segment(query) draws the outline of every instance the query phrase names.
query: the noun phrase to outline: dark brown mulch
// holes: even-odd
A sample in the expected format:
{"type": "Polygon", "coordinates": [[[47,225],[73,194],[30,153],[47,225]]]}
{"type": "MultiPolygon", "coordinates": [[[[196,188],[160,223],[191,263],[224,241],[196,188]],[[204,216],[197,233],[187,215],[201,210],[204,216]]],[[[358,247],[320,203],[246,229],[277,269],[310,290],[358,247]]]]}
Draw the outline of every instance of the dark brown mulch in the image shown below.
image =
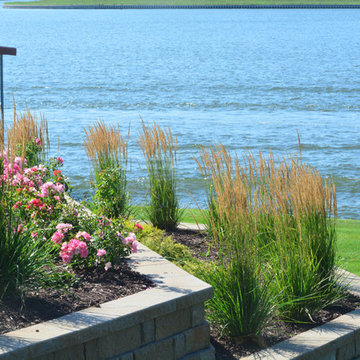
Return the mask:
{"type": "Polygon", "coordinates": [[[106,272],[98,267],[79,274],[81,280],[77,282],[77,286],[66,289],[41,289],[36,292],[27,293],[25,299],[25,307],[22,308],[22,303],[18,296],[5,297],[0,304],[0,334],[31,325],[56,318],[92,306],[98,306],[105,302],[113,300],[142,291],[154,286],[151,280],[140,274],[131,270],[125,259],[121,264],[115,266],[106,272]]]}
{"type": "MultiPolygon", "coordinates": [[[[236,344],[234,340],[221,338],[217,330],[211,327],[211,341],[216,350],[216,360],[239,359],[252,353],[261,350],[261,346],[270,346],[312,328],[323,324],[359,307],[360,307],[360,298],[354,296],[350,295],[338,304],[334,305],[323,310],[312,320],[315,322],[308,324],[299,324],[287,323],[275,319],[272,325],[261,334],[261,338],[255,339],[250,339],[240,344],[236,344]]],[[[171,235],[176,242],[184,244],[190,248],[194,256],[202,260],[207,261],[218,258],[215,249],[209,247],[209,239],[204,232],[188,230],[178,230],[172,232],[168,232],[167,235],[171,235]]]]}

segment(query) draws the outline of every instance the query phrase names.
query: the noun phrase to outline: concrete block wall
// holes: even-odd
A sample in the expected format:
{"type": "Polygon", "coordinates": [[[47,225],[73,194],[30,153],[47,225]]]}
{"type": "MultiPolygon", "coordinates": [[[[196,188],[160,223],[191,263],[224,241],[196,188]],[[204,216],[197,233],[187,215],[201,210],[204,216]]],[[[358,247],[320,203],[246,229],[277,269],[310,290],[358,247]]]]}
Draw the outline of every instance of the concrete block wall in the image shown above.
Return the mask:
{"type": "Polygon", "coordinates": [[[157,286],[133,295],[103,304],[99,307],[90,308],[49,321],[5,334],[0,337],[0,359],[43,360],[169,360],[175,359],[192,360],[215,360],[215,353],[210,343],[209,325],[204,318],[204,302],[212,296],[212,288],[207,284],[185,272],[141,244],[138,253],[131,256],[130,262],[133,269],[152,278],[157,286]]]}

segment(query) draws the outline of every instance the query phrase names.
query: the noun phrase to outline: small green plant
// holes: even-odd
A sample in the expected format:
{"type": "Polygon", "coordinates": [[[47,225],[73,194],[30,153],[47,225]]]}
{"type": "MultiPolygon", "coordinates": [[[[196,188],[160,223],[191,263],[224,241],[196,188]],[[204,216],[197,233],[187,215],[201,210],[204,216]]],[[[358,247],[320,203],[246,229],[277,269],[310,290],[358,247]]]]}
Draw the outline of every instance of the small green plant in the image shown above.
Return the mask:
{"type": "Polygon", "coordinates": [[[171,236],[166,236],[165,231],[152,226],[147,224],[142,225],[142,230],[137,232],[137,239],[143,244],[167,259],[181,266],[187,262],[193,260],[191,253],[186,246],[181,244],[175,243],[171,236]]]}
{"type": "Polygon", "coordinates": [[[120,167],[101,170],[97,175],[97,180],[95,188],[96,190],[94,198],[94,202],[97,209],[100,213],[107,217],[116,218],[123,216],[127,218],[131,214],[130,199],[129,201],[130,196],[126,189],[127,183],[125,170],[120,167]]]}
{"type": "Polygon", "coordinates": [[[181,218],[182,214],[177,197],[176,190],[177,183],[176,180],[176,172],[175,168],[177,159],[177,141],[174,140],[170,129],[163,131],[158,125],[154,123],[153,127],[149,130],[143,122],[142,129],[138,143],[142,150],[145,157],[148,172],[149,182],[150,202],[146,208],[147,216],[153,225],[161,229],[170,230],[176,228],[181,218]]]}
{"type": "Polygon", "coordinates": [[[95,182],[95,189],[94,204],[97,208],[97,212],[105,216],[114,218],[123,217],[127,217],[131,214],[130,196],[127,190],[127,178],[126,173],[128,157],[127,153],[128,139],[124,139],[120,133],[119,128],[106,126],[103,121],[99,121],[93,126],[88,128],[85,132],[86,138],[84,142],[84,146],[88,157],[92,163],[95,182]]]}

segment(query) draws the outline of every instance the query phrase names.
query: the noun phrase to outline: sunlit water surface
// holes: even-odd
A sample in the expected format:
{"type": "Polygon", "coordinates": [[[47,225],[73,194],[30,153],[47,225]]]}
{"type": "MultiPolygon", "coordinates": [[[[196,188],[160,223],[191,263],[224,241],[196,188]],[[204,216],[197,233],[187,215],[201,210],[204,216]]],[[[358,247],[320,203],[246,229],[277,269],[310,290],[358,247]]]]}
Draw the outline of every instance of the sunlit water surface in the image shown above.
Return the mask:
{"type": "Polygon", "coordinates": [[[337,187],[339,215],[345,218],[360,218],[360,10],[99,10],[14,10],[0,9],[0,45],[17,47],[17,57],[4,56],[4,73],[6,121],[11,121],[13,95],[19,110],[30,109],[45,115],[48,121],[52,145],[51,154],[64,156],[66,172],[74,185],[73,197],[89,196],[90,167],[83,148],[84,128],[101,118],[108,124],[118,124],[125,135],[131,121],[131,137],[129,151],[131,160],[130,185],[135,203],[144,203],[147,178],[141,151],[136,141],[142,119],[150,124],[154,121],[164,127],[169,126],[178,138],[181,160],[178,165],[179,192],[182,206],[195,206],[191,194],[201,207],[206,205],[206,196],[201,178],[193,157],[198,155],[198,146],[222,143],[240,154],[246,149],[268,153],[270,149],[278,156],[297,151],[297,129],[300,133],[304,160],[318,168],[323,175],[334,179],[337,187]]]}

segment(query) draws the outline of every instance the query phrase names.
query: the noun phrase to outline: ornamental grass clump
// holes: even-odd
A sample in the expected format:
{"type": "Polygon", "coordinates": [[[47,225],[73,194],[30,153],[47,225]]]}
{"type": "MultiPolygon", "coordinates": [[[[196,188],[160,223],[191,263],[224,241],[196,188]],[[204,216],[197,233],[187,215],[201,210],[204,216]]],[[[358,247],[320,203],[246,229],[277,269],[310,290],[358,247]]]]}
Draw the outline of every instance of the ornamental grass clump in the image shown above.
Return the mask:
{"type": "Polygon", "coordinates": [[[27,160],[26,166],[30,167],[44,163],[50,144],[48,134],[48,125],[46,119],[41,115],[39,121],[36,114],[32,114],[29,109],[23,113],[17,113],[15,107],[14,109],[13,122],[7,130],[7,150],[11,156],[9,158],[21,157],[27,160]]]}
{"type": "Polygon", "coordinates": [[[152,128],[148,128],[143,122],[138,142],[144,155],[148,172],[149,182],[150,201],[146,209],[147,215],[152,224],[158,228],[168,230],[176,228],[180,220],[182,214],[177,197],[176,190],[177,183],[176,180],[176,163],[178,159],[177,154],[177,140],[173,138],[172,133],[170,129],[163,131],[155,122],[152,128]]]}
{"type": "Polygon", "coordinates": [[[280,159],[276,162],[271,152],[267,160],[260,152],[257,161],[250,151],[244,155],[242,162],[235,156],[234,160],[223,145],[208,148],[201,148],[201,156],[197,161],[199,169],[207,180],[209,212],[207,219],[207,226],[212,236],[213,244],[219,252],[219,263],[215,264],[211,270],[205,273],[205,279],[216,288],[214,299],[210,300],[209,317],[223,331],[234,337],[257,336],[266,325],[269,319],[275,315],[288,320],[297,321],[310,321],[316,312],[341,298],[345,292],[338,285],[340,280],[335,271],[335,233],[336,199],[334,186],[331,182],[322,180],[320,174],[313,168],[303,163],[298,156],[280,159]]]}
{"type": "Polygon", "coordinates": [[[86,153],[92,165],[94,174],[96,190],[94,200],[96,206],[99,212],[105,216],[114,218],[123,217],[127,217],[131,214],[130,196],[127,190],[127,177],[126,173],[128,158],[128,138],[122,136],[118,127],[110,126],[106,126],[103,121],[99,121],[85,130],[85,136],[84,145],[86,153]]]}
{"type": "Polygon", "coordinates": [[[202,278],[214,286],[214,297],[208,303],[208,318],[218,330],[222,334],[230,336],[241,342],[249,338],[257,340],[260,334],[274,315],[274,309],[276,302],[276,295],[270,280],[269,269],[263,257],[265,252],[262,240],[253,229],[257,226],[257,219],[252,210],[252,204],[248,200],[252,198],[250,183],[242,176],[237,158],[233,163],[231,156],[222,145],[208,149],[201,148],[201,158],[197,161],[200,171],[209,179],[208,186],[208,194],[209,210],[207,224],[213,239],[212,245],[218,250],[219,260],[198,274],[202,278]]]}

